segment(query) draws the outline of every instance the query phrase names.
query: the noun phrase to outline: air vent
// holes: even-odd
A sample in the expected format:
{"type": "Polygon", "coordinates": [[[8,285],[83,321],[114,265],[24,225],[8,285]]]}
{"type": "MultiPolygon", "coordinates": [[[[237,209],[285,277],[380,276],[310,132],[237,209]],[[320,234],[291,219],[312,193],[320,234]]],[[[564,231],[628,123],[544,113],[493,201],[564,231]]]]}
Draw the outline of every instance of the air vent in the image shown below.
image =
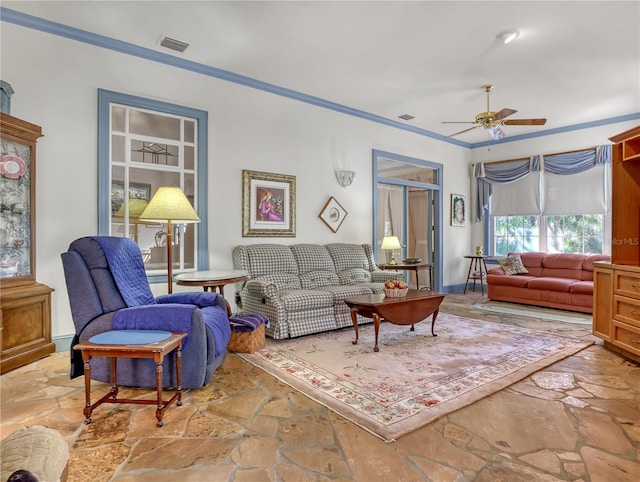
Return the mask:
{"type": "Polygon", "coordinates": [[[415,116],[408,114],[402,114],[404,115],[400,115],[399,118],[404,120],[407,121],[414,119],[415,119],[415,116]]]}
{"type": "Polygon", "coordinates": [[[177,51],[181,53],[185,51],[190,44],[166,36],[161,39],[160,44],[163,47],[177,51]]]}

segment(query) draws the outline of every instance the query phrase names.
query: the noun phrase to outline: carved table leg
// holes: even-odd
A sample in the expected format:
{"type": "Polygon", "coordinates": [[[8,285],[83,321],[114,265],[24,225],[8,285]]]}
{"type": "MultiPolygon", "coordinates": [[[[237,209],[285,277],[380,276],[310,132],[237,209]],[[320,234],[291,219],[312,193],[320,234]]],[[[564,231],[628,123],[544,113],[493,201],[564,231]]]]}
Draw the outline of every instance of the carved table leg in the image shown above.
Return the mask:
{"type": "Polygon", "coordinates": [[[350,313],[355,332],[355,340],[351,342],[354,344],[354,345],[358,343],[359,335],[358,329],[357,314],[357,308],[351,308],[350,313]]]}
{"type": "Polygon", "coordinates": [[[156,412],[157,424],[158,428],[163,426],[162,416],[163,418],[163,403],[162,399],[163,377],[163,371],[162,360],[156,363],[156,373],[157,395],[157,408],[156,412]]]}
{"type": "Polygon", "coordinates": [[[433,314],[432,321],[431,329],[432,333],[432,336],[437,336],[437,334],[435,334],[434,329],[435,322],[439,311],[439,309],[436,309],[433,314]]]}
{"type": "Polygon", "coordinates": [[[375,339],[374,352],[379,352],[378,339],[379,330],[380,324],[380,317],[377,313],[373,313],[374,327],[375,335],[375,339]]]}

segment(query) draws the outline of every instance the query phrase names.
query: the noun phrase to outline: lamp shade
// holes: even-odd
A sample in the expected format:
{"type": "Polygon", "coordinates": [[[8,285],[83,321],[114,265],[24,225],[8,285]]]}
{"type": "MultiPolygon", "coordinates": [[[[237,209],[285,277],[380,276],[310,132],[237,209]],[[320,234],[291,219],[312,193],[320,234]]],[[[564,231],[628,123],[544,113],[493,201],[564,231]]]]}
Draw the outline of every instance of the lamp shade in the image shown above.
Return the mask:
{"type": "Polygon", "coordinates": [[[180,187],[168,186],[163,187],[159,187],[146,208],[140,216],[140,221],[166,222],[170,221],[176,224],[199,223],[200,219],[180,187]]]}
{"type": "Polygon", "coordinates": [[[382,242],[381,249],[386,250],[391,250],[402,249],[399,239],[397,236],[385,236],[382,242]]]}
{"type": "MultiPolygon", "coordinates": [[[[137,221],[148,205],[148,201],[144,199],[136,198],[130,198],[128,202],[129,214],[129,219],[132,221],[137,221]]],[[[125,213],[125,204],[123,203],[119,208],[114,217],[124,217],[125,213]]]]}

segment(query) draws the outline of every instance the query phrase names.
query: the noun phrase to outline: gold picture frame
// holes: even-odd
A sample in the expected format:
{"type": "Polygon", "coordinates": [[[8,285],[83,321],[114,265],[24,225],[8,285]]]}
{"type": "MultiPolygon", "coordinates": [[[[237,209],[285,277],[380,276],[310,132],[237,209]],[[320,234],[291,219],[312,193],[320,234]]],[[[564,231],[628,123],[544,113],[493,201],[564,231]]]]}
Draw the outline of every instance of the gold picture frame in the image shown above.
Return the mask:
{"type": "Polygon", "coordinates": [[[335,233],[337,232],[344,220],[348,214],[347,212],[333,196],[331,196],[320,213],[319,216],[331,230],[335,233]]]}
{"type": "Polygon", "coordinates": [[[295,237],[296,233],[296,176],[246,170],[243,170],[243,237],[295,237]]]}

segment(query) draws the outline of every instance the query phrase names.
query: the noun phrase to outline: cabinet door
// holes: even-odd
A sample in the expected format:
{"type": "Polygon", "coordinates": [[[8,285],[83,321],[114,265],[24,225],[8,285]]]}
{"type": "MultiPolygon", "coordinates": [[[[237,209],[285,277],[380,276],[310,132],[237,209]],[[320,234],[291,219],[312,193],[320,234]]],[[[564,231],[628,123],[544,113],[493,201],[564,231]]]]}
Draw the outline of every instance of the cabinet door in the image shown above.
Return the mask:
{"type": "Polygon", "coordinates": [[[3,287],[34,282],[35,277],[35,140],[42,135],[40,127],[5,114],[1,114],[0,120],[0,283],[3,287]]]}
{"type": "Polygon", "coordinates": [[[593,325],[593,334],[606,341],[611,341],[611,329],[613,313],[613,269],[609,267],[605,268],[601,267],[594,268],[593,325]]]}

